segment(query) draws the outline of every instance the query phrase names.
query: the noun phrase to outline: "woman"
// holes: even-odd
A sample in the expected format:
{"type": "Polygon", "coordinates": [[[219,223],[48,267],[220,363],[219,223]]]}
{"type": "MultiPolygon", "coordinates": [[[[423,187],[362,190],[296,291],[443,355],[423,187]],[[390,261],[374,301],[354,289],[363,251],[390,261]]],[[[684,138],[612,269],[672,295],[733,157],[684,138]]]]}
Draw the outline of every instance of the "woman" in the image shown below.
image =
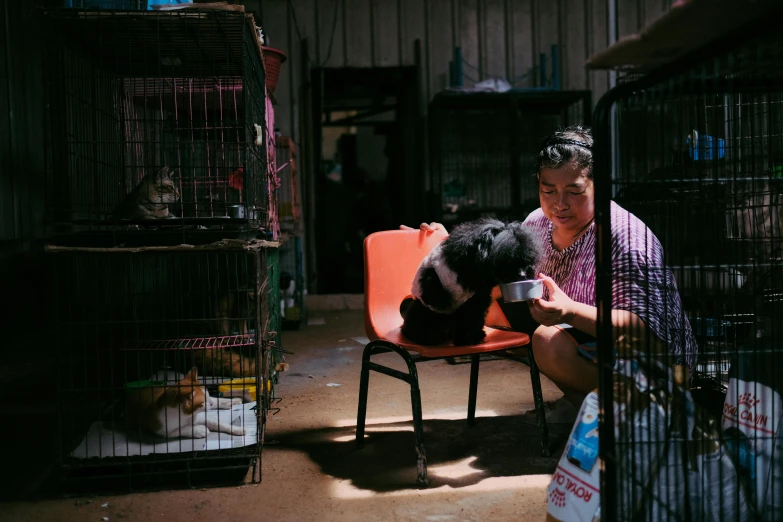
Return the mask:
{"type": "MultiPolygon", "coordinates": [[[[571,126],[545,139],[537,159],[537,180],[541,207],[528,216],[525,223],[536,231],[545,246],[543,256],[536,269],[545,285],[544,297],[528,302],[529,314],[535,322],[532,338],[532,349],[540,370],[560,388],[568,400],[578,407],[586,394],[598,387],[598,370],[591,353],[595,352],[596,323],[594,190],[592,153],[593,141],[589,129],[571,126]]],[[[694,366],[696,355],[696,342],[684,313],[673,277],[664,267],[662,245],[639,219],[612,202],[611,209],[612,274],[613,280],[612,322],[615,336],[630,333],[636,337],[653,339],[655,346],[666,345],[673,357],[670,363],[694,366]]],[[[426,231],[444,227],[439,223],[420,225],[426,231]]],[[[519,318],[508,316],[512,324],[519,324],[519,318]]],[[[514,313],[512,307],[507,307],[507,314],[514,313]]]]}

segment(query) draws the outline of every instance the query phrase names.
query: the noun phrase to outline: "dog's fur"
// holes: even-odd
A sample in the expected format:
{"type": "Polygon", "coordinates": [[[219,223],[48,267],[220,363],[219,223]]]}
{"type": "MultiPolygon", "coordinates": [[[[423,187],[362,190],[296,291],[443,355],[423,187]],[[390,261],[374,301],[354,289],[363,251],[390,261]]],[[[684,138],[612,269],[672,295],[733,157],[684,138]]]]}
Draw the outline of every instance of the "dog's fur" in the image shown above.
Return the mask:
{"type": "Polygon", "coordinates": [[[405,337],[419,344],[431,345],[446,344],[450,341],[457,345],[479,344],[484,338],[484,321],[492,299],[492,289],[497,285],[535,277],[533,268],[541,256],[542,246],[529,229],[520,222],[505,222],[492,218],[483,218],[458,225],[451,234],[422,261],[413,282],[412,289],[413,300],[408,299],[401,304],[401,312],[404,318],[402,332],[405,337]]]}

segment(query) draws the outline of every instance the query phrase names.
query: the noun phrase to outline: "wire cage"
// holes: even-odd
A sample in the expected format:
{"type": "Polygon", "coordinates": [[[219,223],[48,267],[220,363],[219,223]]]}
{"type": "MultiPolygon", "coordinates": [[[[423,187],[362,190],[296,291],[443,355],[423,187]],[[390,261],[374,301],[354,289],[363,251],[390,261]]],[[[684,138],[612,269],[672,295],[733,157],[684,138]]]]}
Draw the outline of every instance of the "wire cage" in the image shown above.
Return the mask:
{"type": "Polygon", "coordinates": [[[57,355],[56,397],[60,454],[65,483],[76,485],[117,478],[119,487],[141,487],[167,479],[187,485],[243,479],[252,465],[254,479],[260,480],[260,459],[267,413],[271,402],[271,352],[277,349],[270,311],[268,254],[275,251],[258,242],[185,249],[85,249],[50,246],[47,253],[54,314],[51,336],[57,355]],[[201,385],[211,397],[201,409],[197,408],[201,385]],[[177,395],[184,387],[192,396],[177,395]]]}
{"type": "Polygon", "coordinates": [[[305,286],[303,259],[302,236],[289,236],[280,246],[280,288],[279,305],[282,328],[287,329],[299,329],[306,318],[305,296],[304,292],[305,286]]]}
{"type": "Polygon", "coordinates": [[[769,23],[759,21],[728,39],[648,74],[633,75],[599,100],[594,116],[597,249],[596,277],[601,411],[599,456],[604,463],[600,489],[614,494],[601,496],[600,518],[608,520],[781,520],[783,516],[783,441],[780,420],[783,409],[783,361],[775,348],[783,334],[779,324],[783,311],[783,79],[783,35],[769,23]],[[618,228],[614,203],[638,217],[654,235],[642,248],[653,248],[656,238],[662,247],[663,265],[642,267],[618,262],[613,235],[618,228]],[[599,312],[615,307],[620,289],[627,301],[644,303],[650,318],[656,308],[674,327],[664,336],[652,318],[644,331],[617,331],[609,314],[599,312]],[[690,333],[699,353],[692,365],[671,354],[687,350],[690,333]],[[683,312],[667,307],[673,296],[680,300],[683,312]],[[611,142],[613,119],[616,124],[616,141],[611,142]],[[637,285],[620,287],[618,282],[635,281],[637,285]],[[663,298],[654,303],[655,287],[663,298]]]}
{"type": "Polygon", "coordinates": [[[278,212],[278,218],[282,233],[289,235],[296,235],[301,234],[301,197],[296,145],[292,138],[288,136],[276,136],[276,149],[277,173],[280,183],[277,194],[278,212]]]}
{"type": "Polygon", "coordinates": [[[44,139],[47,168],[47,215],[49,242],[74,245],[167,244],[210,242],[226,237],[265,237],[265,232],[273,230],[276,217],[270,207],[268,162],[267,97],[262,53],[252,16],[241,12],[192,9],[165,12],[58,9],[46,11],[47,43],[44,64],[47,104],[44,139]]]}
{"type": "Polygon", "coordinates": [[[590,91],[509,91],[501,93],[449,91],[437,93],[430,104],[428,115],[430,134],[430,177],[428,189],[431,195],[431,208],[429,213],[445,224],[453,225],[485,215],[492,215],[503,218],[522,219],[538,206],[537,188],[533,180],[533,160],[542,139],[562,126],[573,124],[589,125],[592,105],[590,91]]]}
{"type": "Polygon", "coordinates": [[[280,374],[284,369],[286,351],[283,346],[283,341],[281,333],[283,328],[281,311],[278,305],[281,295],[280,280],[281,276],[280,249],[276,248],[267,250],[267,274],[268,286],[267,293],[269,306],[267,311],[268,315],[268,338],[272,347],[270,367],[270,405],[283,399],[275,396],[275,386],[279,381],[280,374]]]}
{"type": "Polygon", "coordinates": [[[279,300],[279,310],[282,329],[299,329],[305,315],[304,302],[304,274],[302,258],[302,230],[301,197],[296,145],[290,136],[276,136],[276,171],[279,181],[277,192],[278,217],[281,233],[281,244],[279,254],[280,273],[279,282],[280,291],[279,300]]]}

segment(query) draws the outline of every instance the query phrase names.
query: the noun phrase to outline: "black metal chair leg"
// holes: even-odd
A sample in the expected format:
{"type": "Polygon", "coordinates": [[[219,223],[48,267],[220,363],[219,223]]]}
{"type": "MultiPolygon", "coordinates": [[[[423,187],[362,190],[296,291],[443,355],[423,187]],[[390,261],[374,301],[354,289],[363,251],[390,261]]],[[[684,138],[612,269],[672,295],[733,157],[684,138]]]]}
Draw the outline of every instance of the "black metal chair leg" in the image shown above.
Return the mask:
{"type": "Polygon", "coordinates": [[[414,431],[415,449],[417,457],[417,482],[422,485],[428,485],[427,466],[427,459],[424,445],[422,411],[418,375],[415,362],[410,353],[398,346],[383,340],[369,342],[363,352],[358,413],[356,431],[356,447],[362,447],[364,437],[369,379],[369,371],[375,371],[406,382],[410,385],[414,431]],[[403,357],[408,369],[408,374],[370,361],[371,356],[378,353],[384,353],[392,351],[403,357]]]}
{"type": "Polygon", "coordinates": [[[549,443],[549,438],[548,427],[546,419],[545,409],[541,387],[539,371],[535,361],[532,346],[529,350],[529,361],[531,381],[538,428],[541,443],[542,453],[543,457],[549,457],[551,454],[549,443]]]}
{"type": "Polygon", "coordinates": [[[428,485],[427,462],[426,451],[424,446],[423,433],[423,426],[420,391],[417,380],[411,383],[411,398],[414,428],[415,448],[417,459],[417,483],[424,486],[428,485]]]}
{"type": "Polygon", "coordinates": [[[469,391],[468,413],[467,420],[468,425],[471,426],[475,424],[475,416],[477,393],[478,375],[479,371],[480,355],[478,354],[471,355],[471,369],[469,391]]]}
{"type": "Polygon", "coordinates": [[[356,446],[359,448],[363,447],[366,419],[370,367],[369,362],[369,351],[366,349],[363,357],[360,384],[358,409],[356,429],[356,446]]]}

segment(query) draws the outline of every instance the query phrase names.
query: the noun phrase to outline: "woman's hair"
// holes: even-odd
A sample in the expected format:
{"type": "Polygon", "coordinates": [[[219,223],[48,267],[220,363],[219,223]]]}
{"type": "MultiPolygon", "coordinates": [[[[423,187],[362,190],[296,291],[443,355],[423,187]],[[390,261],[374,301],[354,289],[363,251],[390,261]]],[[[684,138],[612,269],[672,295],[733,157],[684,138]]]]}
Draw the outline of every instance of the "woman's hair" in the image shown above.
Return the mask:
{"type": "Polygon", "coordinates": [[[580,169],[587,169],[589,178],[593,179],[593,157],[592,153],[593,137],[589,128],[576,125],[567,127],[558,131],[544,139],[536,160],[536,176],[544,168],[550,168],[555,169],[569,163],[575,163],[580,169]]]}

